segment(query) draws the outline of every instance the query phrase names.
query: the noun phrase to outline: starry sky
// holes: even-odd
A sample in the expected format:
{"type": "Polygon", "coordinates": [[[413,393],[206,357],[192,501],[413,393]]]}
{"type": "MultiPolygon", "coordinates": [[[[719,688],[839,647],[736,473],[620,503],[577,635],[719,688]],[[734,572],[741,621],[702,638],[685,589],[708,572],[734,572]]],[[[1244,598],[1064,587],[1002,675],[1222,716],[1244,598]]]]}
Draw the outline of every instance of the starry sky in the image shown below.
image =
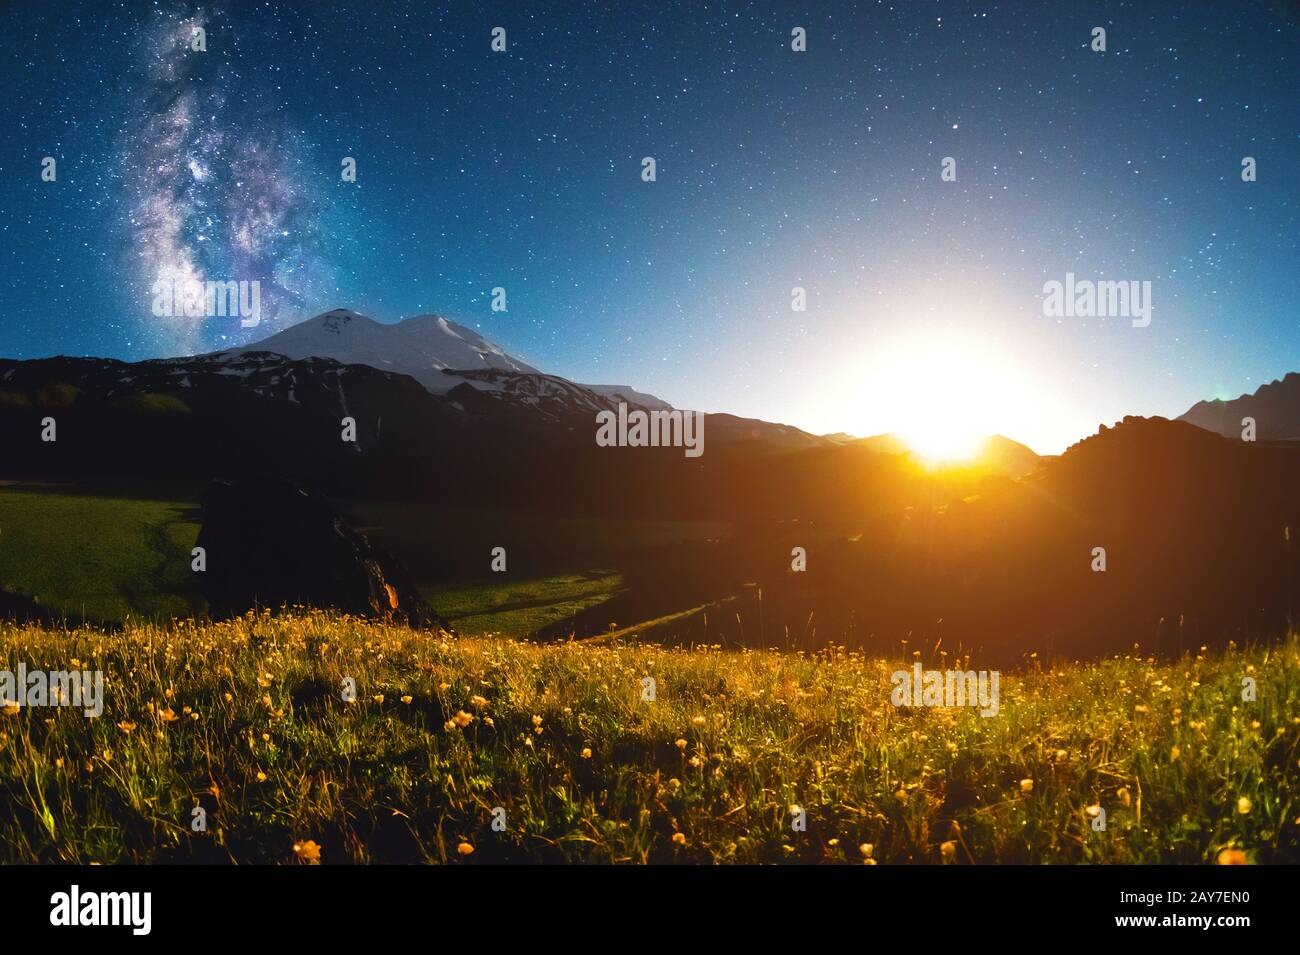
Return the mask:
{"type": "Polygon", "coordinates": [[[71,354],[140,359],[249,343],[333,307],[349,307],[385,322],[432,311],[471,326],[536,367],[580,381],[629,384],[681,406],[785,421],[815,432],[886,432],[917,401],[973,408],[996,430],[1050,454],[1126,414],[1179,414],[1199,398],[1234,396],[1300,367],[1300,16],[1285,2],[723,2],[597,3],[579,2],[140,2],[13,0],[0,6],[0,52],[7,76],[0,106],[0,356],[71,354]],[[262,324],[155,317],[149,287],[160,273],[262,282],[262,324]],[[1044,316],[1043,283],[1077,277],[1152,282],[1153,321],[1044,316]],[[1257,182],[1241,181],[1242,157],[1256,157],[1257,182]],[[195,25],[204,28],[207,52],[188,49],[195,25]],[[57,180],[41,181],[43,157],[57,159],[57,180]],[[1105,53],[1090,49],[1094,26],[1107,30],[1105,53]],[[943,157],[956,159],[957,181],[940,179],[943,157]],[[795,26],[807,30],[806,52],[790,49],[795,26]],[[507,312],[490,309],[496,286],[507,290],[507,312]],[[495,26],[506,28],[506,52],[490,49],[495,26]],[[645,156],[656,158],[656,181],[641,180],[645,156]],[[807,311],[792,310],[793,288],[806,289],[807,311]],[[347,156],[356,158],[356,182],[339,177],[347,156]]]}

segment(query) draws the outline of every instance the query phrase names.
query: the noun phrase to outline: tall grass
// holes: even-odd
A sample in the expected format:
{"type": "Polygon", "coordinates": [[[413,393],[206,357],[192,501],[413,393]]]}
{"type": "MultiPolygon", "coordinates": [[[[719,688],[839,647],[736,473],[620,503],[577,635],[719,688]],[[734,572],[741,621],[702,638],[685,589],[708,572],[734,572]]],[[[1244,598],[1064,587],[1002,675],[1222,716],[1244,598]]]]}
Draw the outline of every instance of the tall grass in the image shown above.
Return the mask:
{"type": "Polygon", "coordinates": [[[1159,662],[1135,653],[1090,664],[1003,674],[1000,715],[983,719],[975,709],[896,709],[890,702],[890,673],[912,661],[869,659],[837,648],[816,654],[668,649],[653,645],[540,645],[421,632],[323,613],[294,612],[212,623],[141,624],[116,633],[0,625],[0,667],[103,670],[107,709],[97,720],[70,708],[6,708],[0,718],[0,862],[502,862],[1201,863],[1230,858],[1261,862],[1300,861],[1300,641],[1159,662]],[[1242,679],[1258,681],[1257,701],[1242,701],[1242,679]],[[345,678],[358,686],[355,703],[342,699],[345,678]],[[655,680],[655,700],[642,700],[645,676],[655,680]],[[206,831],[194,831],[196,806],[206,813],[206,831]]]}

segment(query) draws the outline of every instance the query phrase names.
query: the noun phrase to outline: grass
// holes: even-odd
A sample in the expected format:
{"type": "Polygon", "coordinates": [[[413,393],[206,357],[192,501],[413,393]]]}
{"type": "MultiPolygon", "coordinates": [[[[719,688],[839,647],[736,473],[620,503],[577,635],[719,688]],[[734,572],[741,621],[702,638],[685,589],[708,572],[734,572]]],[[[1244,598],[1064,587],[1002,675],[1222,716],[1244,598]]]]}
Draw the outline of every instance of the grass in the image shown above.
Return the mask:
{"type": "Polygon", "coordinates": [[[190,569],[190,553],[199,532],[195,507],[179,501],[129,498],[28,485],[0,488],[0,589],[29,596],[55,612],[118,624],[130,616],[168,617],[187,614],[201,606],[190,569]]]}
{"type": "Polygon", "coordinates": [[[420,862],[552,862],[1205,863],[1231,849],[1258,863],[1300,862],[1300,640],[1161,663],[1138,655],[1003,676],[1000,716],[982,719],[973,709],[897,709],[889,703],[890,672],[907,665],[834,650],[812,655],[604,643],[533,644],[419,632],[320,613],[283,613],[212,624],[137,625],[113,633],[0,625],[0,667],[104,670],[107,706],[98,720],[71,709],[8,708],[0,717],[0,862],[420,862]],[[1258,681],[1257,702],[1241,700],[1245,675],[1258,681]],[[1093,831],[1088,807],[1105,809],[1107,828],[1093,831]],[[192,830],[195,807],[206,810],[207,831],[192,830]],[[656,700],[642,700],[643,678],[656,680],[656,700]],[[792,829],[792,806],[807,813],[804,831],[792,829]],[[341,699],[345,677],[356,682],[356,702],[341,699]]]}
{"type": "Polygon", "coordinates": [[[462,634],[493,634],[526,635],[609,599],[622,588],[622,575],[611,571],[595,571],[590,573],[570,573],[519,581],[486,581],[436,585],[422,589],[422,594],[455,631],[462,634]]]}

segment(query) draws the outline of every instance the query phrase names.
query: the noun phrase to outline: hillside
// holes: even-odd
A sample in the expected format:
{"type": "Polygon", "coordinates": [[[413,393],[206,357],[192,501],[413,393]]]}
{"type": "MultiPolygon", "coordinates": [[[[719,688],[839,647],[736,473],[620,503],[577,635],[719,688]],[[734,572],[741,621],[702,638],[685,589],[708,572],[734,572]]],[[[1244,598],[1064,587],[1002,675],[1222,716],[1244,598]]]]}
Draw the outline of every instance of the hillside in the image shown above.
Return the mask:
{"type": "Polygon", "coordinates": [[[1172,655],[1202,643],[1220,647],[1230,639],[1271,639],[1286,629],[1300,603],[1300,447],[1230,441],[1183,422],[1130,418],[1073,446],[1020,481],[985,480],[977,494],[956,497],[916,482],[903,497],[891,497],[885,483],[865,497],[882,506],[871,513],[862,502],[856,527],[796,520],[746,525],[728,540],[656,554],[641,573],[631,568],[625,577],[648,591],[706,593],[714,600],[733,597],[736,605],[710,615],[709,633],[692,632],[694,640],[745,640],[815,648],[831,638],[878,652],[906,635],[927,646],[980,649],[1006,662],[1029,650],[1062,658],[1088,657],[1144,642],[1172,655]],[[806,571],[791,573],[791,552],[799,546],[808,554],[806,571]]]}
{"type": "Polygon", "coordinates": [[[842,651],[802,654],[464,640],[321,615],[244,618],[220,626],[189,623],[111,633],[0,627],[0,655],[36,667],[64,667],[70,656],[95,662],[113,688],[101,719],[9,708],[0,755],[0,862],[130,863],[197,861],[223,863],[361,862],[1068,863],[1212,863],[1225,854],[1260,863],[1300,862],[1297,754],[1300,712],[1300,644],[1188,656],[1170,665],[1129,654],[1086,666],[1003,673],[999,716],[985,719],[975,709],[897,709],[889,703],[891,671],[911,664],[900,652],[875,661],[842,651]],[[1241,674],[1258,678],[1258,703],[1241,702],[1241,674]],[[196,804],[206,811],[207,831],[189,827],[196,804]],[[345,676],[357,681],[355,703],[340,698],[345,676]],[[646,676],[657,682],[654,701],[641,698],[646,676]],[[802,831],[791,827],[795,808],[807,813],[802,831]]]}

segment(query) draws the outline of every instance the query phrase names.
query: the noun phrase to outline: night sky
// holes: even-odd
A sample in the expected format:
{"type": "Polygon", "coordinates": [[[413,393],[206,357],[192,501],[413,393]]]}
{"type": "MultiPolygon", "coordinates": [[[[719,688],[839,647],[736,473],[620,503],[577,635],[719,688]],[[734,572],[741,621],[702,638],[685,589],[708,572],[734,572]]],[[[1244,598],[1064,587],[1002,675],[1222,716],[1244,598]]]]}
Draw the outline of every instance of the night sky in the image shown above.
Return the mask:
{"type": "Polygon", "coordinates": [[[0,356],[98,355],[135,359],[231,347],[340,305],[388,322],[433,311],[474,327],[532,365],[580,381],[629,384],[685,407],[764,417],[817,431],[890,431],[913,399],[977,408],[987,426],[1050,453],[1126,414],[1179,414],[1201,397],[1233,396],[1300,367],[1300,19],[1279,2],[878,3],[282,2],[173,3],[19,0],[0,5],[0,130],[0,356]],[[149,288],[159,270],[262,281],[262,325],[155,318],[149,288]],[[1122,319],[1045,317],[1042,283],[1066,276],[1151,281],[1154,319],[1146,329],[1122,319]],[[206,54],[184,44],[196,23],[206,30],[206,54]],[[1258,182],[1241,181],[1242,157],[1257,158],[1258,182]],[[494,286],[506,288],[508,312],[490,311],[494,286]],[[343,157],[356,157],[357,182],[340,181],[343,157]],[[1089,49],[1093,26],[1107,29],[1107,51],[1089,49]],[[793,27],[807,28],[807,52],[791,51],[793,27]],[[940,181],[945,156],[957,159],[957,182],[940,181]],[[491,51],[494,26],[507,29],[507,52],[491,51]],[[657,159],[657,182],[641,181],[644,156],[657,159]],[[791,310],[793,287],[807,289],[807,312],[791,310]],[[44,156],[57,159],[57,181],[41,181],[44,156]]]}

